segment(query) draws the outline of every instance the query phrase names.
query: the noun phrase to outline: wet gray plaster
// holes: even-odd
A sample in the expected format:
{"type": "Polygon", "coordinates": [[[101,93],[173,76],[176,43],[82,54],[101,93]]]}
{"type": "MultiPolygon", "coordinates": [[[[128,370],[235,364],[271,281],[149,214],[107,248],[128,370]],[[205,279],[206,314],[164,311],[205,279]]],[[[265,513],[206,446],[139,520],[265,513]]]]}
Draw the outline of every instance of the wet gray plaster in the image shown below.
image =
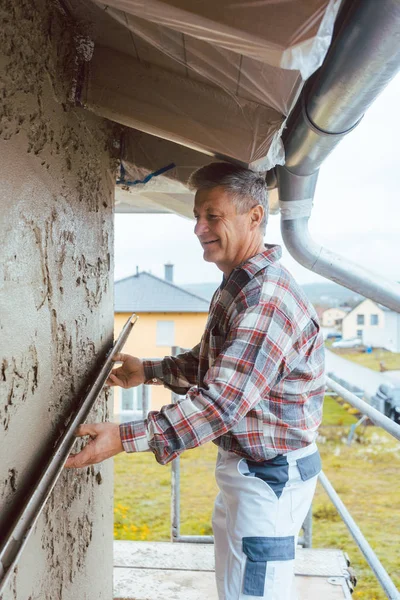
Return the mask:
{"type": "MultiPolygon", "coordinates": [[[[79,62],[90,49],[86,39],[57,2],[41,0],[0,0],[0,227],[2,243],[0,253],[0,531],[5,532],[41,471],[72,410],[80,400],[89,376],[101,355],[112,342],[113,318],[112,278],[114,158],[111,152],[115,133],[111,125],[72,105],[69,101],[79,62]]],[[[63,473],[37,523],[16,570],[12,575],[2,600],[102,600],[112,598],[112,465],[106,463],[86,470],[63,473]]],[[[90,416],[91,421],[108,419],[111,398],[103,392],[90,416]]]]}

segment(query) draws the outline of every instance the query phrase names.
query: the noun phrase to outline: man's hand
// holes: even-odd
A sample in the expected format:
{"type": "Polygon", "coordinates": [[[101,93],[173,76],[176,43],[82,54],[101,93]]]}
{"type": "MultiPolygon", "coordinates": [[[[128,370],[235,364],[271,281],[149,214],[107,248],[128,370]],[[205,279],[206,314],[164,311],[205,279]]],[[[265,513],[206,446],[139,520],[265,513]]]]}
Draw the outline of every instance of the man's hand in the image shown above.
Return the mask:
{"type": "Polygon", "coordinates": [[[98,463],[119,453],[124,451],[122,444],[118,424],[110,423],[97,423],[95,424],[89,424],[81,425],[77,430],[75,434],[77,437],[90,436],[91,440],[78,454],[70,454],[66,462],[65,468],[81,468],[98,463]]]}
{"type": "Polygon", "coordinates": [[[144,368],[140,359],[126,354],[119,353],[113,358],[114,362],[123,362],[122,366],[115,369],[111,372],[106,382],[106,385],[113,386],[117,385],[123,388],[128,388],[137,386],[144,383],[145,379],[144,368]]]}

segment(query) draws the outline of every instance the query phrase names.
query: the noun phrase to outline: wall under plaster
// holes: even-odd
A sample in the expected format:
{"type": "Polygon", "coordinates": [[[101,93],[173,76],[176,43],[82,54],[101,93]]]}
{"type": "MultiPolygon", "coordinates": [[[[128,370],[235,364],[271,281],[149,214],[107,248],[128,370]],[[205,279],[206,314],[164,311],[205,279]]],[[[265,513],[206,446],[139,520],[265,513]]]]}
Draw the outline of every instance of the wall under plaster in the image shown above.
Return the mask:
{"type": "MultiPolygon", "coordinates": [[[[100,358],[112,343],[113,321],[112,259],[113,237],[113,192],[116,166],[112,154],[114,136],[111,125],[69,102],[80,59],[90,52],[90,46],[59,3],[43,0],[0,0],[0,222],[0,537],[6,532],[31,486],[37,479],[73,407],[79,400],[100,358]]],[[[3,595],[3,600],[99,600],[112,598],[112,465],[110,461],[96,467],[63,473],[41,516],[3,595]]],[[[89,418],[94,421],[107,419],[111,399],[103,392],[89,418]]]]}

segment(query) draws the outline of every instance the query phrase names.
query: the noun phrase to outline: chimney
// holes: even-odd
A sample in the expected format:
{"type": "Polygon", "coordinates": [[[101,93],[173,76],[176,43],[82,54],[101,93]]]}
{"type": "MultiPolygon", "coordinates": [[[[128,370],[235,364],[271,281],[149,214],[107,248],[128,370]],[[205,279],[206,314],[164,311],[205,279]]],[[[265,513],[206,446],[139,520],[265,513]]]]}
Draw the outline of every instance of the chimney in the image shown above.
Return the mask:
{"type": "Polygon", "coordinates": [[[164,265],[165,273],[165,277],[164,275],[165,280],[171,283],[173,283],[173,273],[174,265],[170,263],[168,263],[164,265]]]}

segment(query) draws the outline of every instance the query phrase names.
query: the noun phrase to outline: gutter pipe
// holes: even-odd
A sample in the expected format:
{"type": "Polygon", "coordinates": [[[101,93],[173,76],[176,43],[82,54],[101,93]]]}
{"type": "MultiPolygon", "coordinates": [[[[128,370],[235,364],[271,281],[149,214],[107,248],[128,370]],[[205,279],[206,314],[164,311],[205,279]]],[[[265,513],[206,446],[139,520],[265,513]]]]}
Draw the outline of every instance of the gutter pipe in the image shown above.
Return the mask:
{"type": "Polygon", "coordinates": [[[305,267],[369,298],[395,311],[400,312],[400,285],[372,273],[321,246],[311,239],[308,226],[320,165],[344,136],[357,126],[364,113],[400,69],[400,2],[396,0],[346,0],[339,17],[340,23],[328,54],[321,68],[307,84],[288,122],[287,133],[284,139],[286,158],[285,166],[276,168],[279,190],[281,213],[281,229],[284,242],[292,256],[305,267]]]}

